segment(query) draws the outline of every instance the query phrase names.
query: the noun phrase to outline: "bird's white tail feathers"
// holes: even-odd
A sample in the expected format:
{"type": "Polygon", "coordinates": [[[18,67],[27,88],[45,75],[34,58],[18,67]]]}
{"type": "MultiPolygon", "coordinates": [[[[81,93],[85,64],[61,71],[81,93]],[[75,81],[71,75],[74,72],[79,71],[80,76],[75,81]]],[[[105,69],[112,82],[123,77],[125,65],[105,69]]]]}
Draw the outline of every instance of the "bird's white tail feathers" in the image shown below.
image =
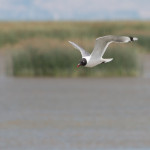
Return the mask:
{"type": "Polygon", "coordinates": [[[110,58],[106,59],[102,59],[103,63],[107,63],[113,60],[113,58],[110,58]]]}

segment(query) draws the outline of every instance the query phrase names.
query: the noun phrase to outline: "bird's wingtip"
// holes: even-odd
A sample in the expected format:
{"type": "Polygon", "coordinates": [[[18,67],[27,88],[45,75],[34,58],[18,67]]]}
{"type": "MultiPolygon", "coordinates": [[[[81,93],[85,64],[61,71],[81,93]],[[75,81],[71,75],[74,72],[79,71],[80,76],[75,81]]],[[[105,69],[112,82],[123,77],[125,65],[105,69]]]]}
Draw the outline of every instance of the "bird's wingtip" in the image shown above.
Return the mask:
{"type": "Polygon", "coordinates": [[[139,39],[137,37],[133,37],[133,41],[137,41],[139,39]]]}
{"type": "Polygon", "coordinates": [[[133,41],[137,41],[139,39],[136,37],[130,37],[130,40],[133,41]]]}

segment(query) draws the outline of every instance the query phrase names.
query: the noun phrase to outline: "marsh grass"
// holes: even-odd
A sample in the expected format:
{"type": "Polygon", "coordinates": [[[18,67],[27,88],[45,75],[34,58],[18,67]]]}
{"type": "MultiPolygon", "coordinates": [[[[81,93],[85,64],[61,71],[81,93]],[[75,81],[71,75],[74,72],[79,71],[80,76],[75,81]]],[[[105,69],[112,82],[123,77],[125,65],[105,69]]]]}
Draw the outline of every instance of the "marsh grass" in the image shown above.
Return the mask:
{"type": "Polygon", "coordinates": [[[53,49],[55,50],[41,52],[41,51],[35,48],[29,47],[28,49],[23,51],[17,52],[14,53],[12,59],[13,75],[18,76],[69,76],[71,75],[73,63],[75,62],[75,57],[72,56],[70,52],[61,51],[57,49],[53,49]]]}
{"type": "Polygon", "coordinates": [[[18,43],[23,40],[37,38],[43,38],[48,39],[53,38],[65,41],[72,39],[94,39],[100,36],[109,35],[107,34],[123,35],[136,36],[140,39],[138,42],[139,45],[149,50],[149,42],[150,26],[150,22],[130,22],[123,21],[121,22],[6,22],[8,23],[2,22],[0,24],[0,47],[2,47],[8,44],[14,45],[14,44],[18,43]]]}
{"type": "Polygon", "coordinates": [[[12,74],[15,76],[58,76],[64,77],[93,76],[118,76],[135,75],[139,72],[137,53],[141,51],[149,51],[149,46],[150,22],[128,22],[122,21],[124,22],[6,22],[0,22],[0,46],[2,50],[7,50],[12,53],[11,59],[12,65],[12,74]],[[93,49],[96,37],[107,35],[109,34],[135,36],[139,37],[139,41],[136,42],[132,48],[131,46],[119,47],[118,45],[115,47],[111,47],[112,50],[107,50],[106,53],[105,58],[115,58],[112,62],[105,64],[99,65],[93,68],[86,68],[82,67],[77,69],[76,66],[81,57],[79,52],[73,49],[71,45],[69,45],[67,41],[73,41],[78,44],[85,49],[89,50],[93,49]],[[138,48],[138,52],[136,51],[138,48]]]}
{"type": "Polygon", "coordinates": [[[20,51],[15,52],[12,57],[12,72],[14,76],[41,76],[62,77],[75,77],[90,76],[94,77],[109,76],[133,76],[137,74],[138,73],[137,56],[136,51],[132,49],[132,54],[130,49],[121,48],[113,48],[107,52],[105,57],[113,57],[114,59],[112,62],[105,64],[98,65],[97,67],[91,68],[82,67],[78,68],[76,67],[81,56],[80,55],[78,51],[73,52],[69,49],[54,49],[50,51],[42,51],[36,48],[30,47],[28,47],[28,49],[20,51]]]}
{"type": "Polygon", "coordinates": [[[139,36],[138,44],[141,46],[143,46],[147,52],[150,52],[150,36],[146,36],[142,35],[144,36],[139,36]]]}

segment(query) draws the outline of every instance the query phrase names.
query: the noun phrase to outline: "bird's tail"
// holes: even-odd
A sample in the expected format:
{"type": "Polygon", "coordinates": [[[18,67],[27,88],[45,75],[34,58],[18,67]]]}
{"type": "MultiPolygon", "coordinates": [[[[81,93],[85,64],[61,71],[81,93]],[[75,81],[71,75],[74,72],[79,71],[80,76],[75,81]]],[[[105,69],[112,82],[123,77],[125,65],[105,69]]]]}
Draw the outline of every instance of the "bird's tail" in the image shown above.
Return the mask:
{"type": "Polygon", "coordinates": [[[102,63],[107,63],[113,60],[113,58],[110,58],[106,59],[102,59],[102,63]]]}

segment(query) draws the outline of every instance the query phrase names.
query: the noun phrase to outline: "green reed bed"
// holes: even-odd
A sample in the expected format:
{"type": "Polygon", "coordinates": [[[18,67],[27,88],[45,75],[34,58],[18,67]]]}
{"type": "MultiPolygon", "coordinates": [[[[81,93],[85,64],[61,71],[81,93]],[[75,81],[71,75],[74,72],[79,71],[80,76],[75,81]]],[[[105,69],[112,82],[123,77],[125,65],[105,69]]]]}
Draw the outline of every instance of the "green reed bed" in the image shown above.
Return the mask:
{"type": "Polygon", "coordinates": [[[140,39],[137,43],[144,48],[149,48],[149,42],[150,26],[150,22],[133,22],[129,21],[129,22],[125,21],[119,22],[120,21],[116,22],[5,22],[1,22],[0,25],[0,47],[2,47],[8,44],[12,45],[18,43],[23,40],[41,37],[48,38],[53,38],[66,41],[72,39],[96,39],[97,37],[106,35],[110,34],[121,35],[136,36],[140,39]]]}
{"type": "Polygon", "coordinates": [[[146,36],[142,35],[144,36],[139,36],[138,44],[143,47],[144,47],[144,49],[148,52],[150,52],[150,36],[146,36]]]}
{"type": "Polygon", "coordinates": [[[113,57],[115,59],[111,62],[106,64],[103,64],[93,68],[89,68],[83,67],[78,68],[76,67],[81,57],[78,51],[75,50],[73,51],[69,49],[65,50],[59,49],[54,49],[50,51],[42,51],[31,47],[27,49],[22,51],[18,51],[12,54],[12,74],[15,76],[41,76],[62,77],[76,77],[89,76],[93,77],[110,76],[132,76],[137,75],[138,71],[139,72],[137,55],[135,50],[131,49],[119,48],[113,48],[107,52],[106,56],[105,57],[109,58],[113,57]]]}

